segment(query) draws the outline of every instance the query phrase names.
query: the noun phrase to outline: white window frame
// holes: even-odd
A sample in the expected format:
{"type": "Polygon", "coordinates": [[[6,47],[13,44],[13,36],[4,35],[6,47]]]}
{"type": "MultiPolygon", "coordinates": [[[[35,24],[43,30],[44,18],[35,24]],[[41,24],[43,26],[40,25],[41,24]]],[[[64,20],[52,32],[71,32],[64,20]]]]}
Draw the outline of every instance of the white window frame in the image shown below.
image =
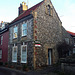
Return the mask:
{"type": "Polygon", "coordinates": [[[12,50],[12,58],[12,62],[17,62],[17,53],[16,54],[16,60],[13,60],[14,59],[13,55],[14,57],[14,49],[15,47],[17,52],[17,50],[17,46],[14,46],[12,50]]]}
{"type": "Polygon", "coordinates": [[[18,36],[18,26],[15,26],[13,28],[13,39],[17,38],[18,36]],[[17,27],[17,32],[14,32],[15,31],[14,28],[16,28],[17,27]],[[17,34],[15,34],[15,33],[16,33],[17,34]],[[16,35],[16,38],[15,36],[16,35]]]}
{"type": "Polygon", "coordinates": [[[3,42],[3,36],[1,36],[1,46],[3,42]]]}
{"type": "Polygon", "coordinates": [[[26,24],[27,26],[27,23],[23,23],[22,26],[22,36],[27,36],[27,28],[23,28],[23,25],[26,24]],[[26,30],[26,35],[24,35],[23,31],[26,30]]]}
{"type": "Polygon", "coordinates": [[[0,59],[2,59],[2,50],[0,48],[0,59]]]}
{"type": "Polygon", "coordinates": [[[21,63],[27,63],[27,49],[27,45],[22,45],[21,48],[21,63]],[[26,59],[24,62],[22,59],[22,48],[25,47],[26,47],[26,55],[25,59],[26,59]]]}

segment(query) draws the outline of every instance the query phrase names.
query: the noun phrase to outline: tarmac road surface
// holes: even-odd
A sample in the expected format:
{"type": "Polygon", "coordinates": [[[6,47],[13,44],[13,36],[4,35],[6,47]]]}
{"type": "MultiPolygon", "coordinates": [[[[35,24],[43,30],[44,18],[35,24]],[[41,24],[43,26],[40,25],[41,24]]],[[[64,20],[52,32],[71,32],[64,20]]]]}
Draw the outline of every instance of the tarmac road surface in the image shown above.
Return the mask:
{"type": "Polygon", "coordinates": [[[27,75],[24,73],[19,71],[8,69],[9,68],[0,67],[0,75],[27,75]]]}

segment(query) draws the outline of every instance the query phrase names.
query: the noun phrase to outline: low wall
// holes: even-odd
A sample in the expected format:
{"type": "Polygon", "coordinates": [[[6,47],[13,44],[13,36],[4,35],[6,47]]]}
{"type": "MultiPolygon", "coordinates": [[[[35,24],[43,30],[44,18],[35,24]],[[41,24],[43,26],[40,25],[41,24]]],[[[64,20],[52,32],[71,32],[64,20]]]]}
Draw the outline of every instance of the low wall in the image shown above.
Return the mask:
{"type": "Polygon", "coordinates": [[[64,71],[68,73],[70,73],[75,75],[75,64],[73,64],[61,63],[61,67],[62,71],[64,71]]]}

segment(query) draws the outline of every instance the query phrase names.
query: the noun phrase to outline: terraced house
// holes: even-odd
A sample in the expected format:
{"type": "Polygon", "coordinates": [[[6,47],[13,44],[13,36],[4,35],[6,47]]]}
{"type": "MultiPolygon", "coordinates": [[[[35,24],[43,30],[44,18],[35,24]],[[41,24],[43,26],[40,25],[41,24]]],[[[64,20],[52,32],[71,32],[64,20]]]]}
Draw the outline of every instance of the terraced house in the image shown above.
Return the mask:
{"type": "Polygon", "coordinates": [[[0,63],[6,64],[4,63],[8,62],[8,48],[9,36],[9,24],[7,22],[3,22],[3,20],[0,24],[0,63]]]}
{"type": "Polygon", "coordinates": [[[22,4],[20,4],[19,11],[19,16],[12,21],[10,25],[9,32],[9,43],[8,62],[13,64],[17,66],[18,65],[22,66],[22,65],[26,64],[30,67],[34,67],[34,68],[44,65],[50,65],[56,63],[58,59],[57,44],[60,42],[64,41],[66,37],[66,39],[70,44],[72,40],[72,38],[71,37],[62,26],[62,23],[58,16],[58,15],[53,6],[50,0],[43,0],[43,1],[28,9],[28,7],[25,2],[22,2],[22,4]]]}

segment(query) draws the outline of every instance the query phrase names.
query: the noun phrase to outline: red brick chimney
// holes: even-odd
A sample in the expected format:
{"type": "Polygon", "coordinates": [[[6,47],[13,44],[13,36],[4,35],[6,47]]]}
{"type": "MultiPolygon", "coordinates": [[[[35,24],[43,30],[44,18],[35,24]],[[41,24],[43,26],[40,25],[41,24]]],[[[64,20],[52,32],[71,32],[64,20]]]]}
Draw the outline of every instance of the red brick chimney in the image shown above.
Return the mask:
{"type": "Polygon", "coordinates": [[[18,15],[22,14],[22,13],[28,9],[28,7],[25,2],[21,2],[23,3],[19,5],[21,6],[18,8],[19,12],[18,15]]]}

